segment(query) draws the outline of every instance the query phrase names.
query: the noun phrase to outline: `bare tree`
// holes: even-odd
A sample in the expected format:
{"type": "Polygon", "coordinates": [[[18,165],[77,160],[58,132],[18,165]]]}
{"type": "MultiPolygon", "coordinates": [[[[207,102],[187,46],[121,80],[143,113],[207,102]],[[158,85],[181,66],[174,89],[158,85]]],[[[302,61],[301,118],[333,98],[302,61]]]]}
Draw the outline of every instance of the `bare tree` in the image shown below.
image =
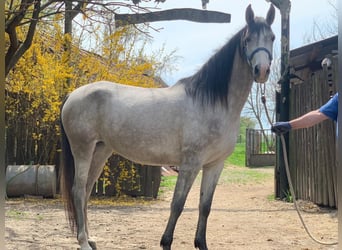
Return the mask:
{"type": "Polygon", "coordinates": [[[305,43],[309,43],[325,39],[334,35],[337,35],[338,31],[338,17],[337,4],[337,0],[326,0],[327,4],[327,5],[330,9],[330,14],[329,16],[325,16],[324,19],[314,19],[312,26],[310,30],[304,37],[304,41],[305,43]]]}
{"type": "MultiPolygon", "coordinates": [[[[65,33],[72,34],[72,23],[77,15],[82,14],[92,21],[100,21],[96,17],[101,16],[107,13],[112,13],[115,17],[115,26],[144,23],[149,22],[181,19],[198,22],[230,22],[230,14],[217,12],[192,9],[176,9],[164,11],[156,11],[156,8],[146,8],[140,5],[140,0],[132,0],[132,2],[119,1],[89,0],[5,0],[5,31],[8,37],[8,44],[6,48],[5,65],[5,74],[7,75],[21,57],[31,45],[36,28],[38,22],[51,22],[56,15],[64,15],[65,21],[65,33]],[[21,32],[25,34],[18,34],[18,27],[22,26],[21,32]],[[119,14],[124,10],[130,14],[119,14]]],[[[209,1],[207,0],[201,0],[203,9],[209,1]]],[[[165,2],[165,0],[155,0],[155,2],[165,2]]]]}

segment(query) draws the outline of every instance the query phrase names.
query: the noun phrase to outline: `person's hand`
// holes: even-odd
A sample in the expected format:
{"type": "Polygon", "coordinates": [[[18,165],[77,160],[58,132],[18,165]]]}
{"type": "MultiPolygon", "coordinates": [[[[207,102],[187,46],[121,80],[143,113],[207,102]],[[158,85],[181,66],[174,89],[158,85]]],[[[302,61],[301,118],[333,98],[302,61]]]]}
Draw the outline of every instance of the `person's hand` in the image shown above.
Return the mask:
{"type": "Polygon", "coordinates": [[[292,127],[291,126],[289,122],[276,122],[276,123],[272,125],[271,130],[273,132],[277,134],[277,135],[281,135],[286,133],[290,131],[292,127]]]}

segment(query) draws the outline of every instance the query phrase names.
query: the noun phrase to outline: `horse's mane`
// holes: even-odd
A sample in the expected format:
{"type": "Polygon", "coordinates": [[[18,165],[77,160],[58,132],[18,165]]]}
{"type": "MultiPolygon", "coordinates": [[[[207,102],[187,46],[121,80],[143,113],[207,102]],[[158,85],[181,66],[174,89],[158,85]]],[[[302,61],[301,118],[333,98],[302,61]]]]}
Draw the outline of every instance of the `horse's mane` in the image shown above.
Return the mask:
{"type": "Polygon", "coordinates": [[[180,80],[178,84],[184,84],[185,88],[186,94],[192,97],[195,101],[199,101],[202,105],[209,104],[214,105],[220,102],[223,106],[227,106],[229,86],[235,57],[236,50],[238,50],[241,57],[246,59],[246,55],[244,53],[243,38],[247,32],[253,33],[254,32],[260,33],[264,29],[270,29],[270,27],[263,18],[257,17],[254,20],[254,24],[250,27],[245,26],[239,31],[220,49],[204,64],[198,72],[191,76],[180,80]]]}
{"type": "Polygon", "coordinates": [[[227,99],[230,79],[232,74],[232,70],[233,66],[236,49],[238,49],[242,57],[243,51],[241,41],[242,36],[246,29],[246,26],[236,34],[220,49],[204,64],[198,72],[191,76],[180,80],[179,82],[185,86],[186,93],[194,99],[200,101],[203,105],[207,104],[211,104],[213,105],[219,102],[223,104],[227,104],[227,99]]]}

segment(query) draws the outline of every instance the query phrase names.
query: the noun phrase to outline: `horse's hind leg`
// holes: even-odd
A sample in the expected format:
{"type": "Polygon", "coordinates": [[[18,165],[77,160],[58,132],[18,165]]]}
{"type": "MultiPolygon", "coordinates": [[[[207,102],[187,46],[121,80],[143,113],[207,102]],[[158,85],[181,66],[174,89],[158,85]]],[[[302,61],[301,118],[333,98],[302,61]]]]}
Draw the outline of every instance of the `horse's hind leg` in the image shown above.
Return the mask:
{"type": "Polygon", "coordinates": [[[73,150],[73,152],[75,163],[75,174],[74,181],[72,189],[73,201],[75,209],[75,216],[77,228],[77,237],[81,250],[90,250],[92,249],[88,242],[88,236],[86,230],[86,216],[85,211],[87,202],[86,187],[88,179],[88,175],[92,159],[95,146],[95,143],[92,145],[85,143],[73,150]]]}
{"type": "Polygon", "coordinates": [[[88,228],[87,211],[87,203],[91,194],[94,185],[100,176],[103,170],[103,168],[107,159],[111,156],[112,152],[111,148],[106,146],[103,142],[98,142],[96,145],[93,156],[91,164],[89,171],[87,184],[86,187],[86,203],[84,208],[84,212],[86,220],[85,222],[86,226],[85,230],[88,236],[88,242],[93,249],[96,249],[96,245],[95,241],[91,240],[90,240],[88,228]]]}
{"type": "Polygon", "coordinates": [[[200,196],[199,215],[196,233],[194,244],[195,244],[195,248],[199,248],[201,250],[207,250],[206,237],[207,220],[209,215],[213,198],[214,193],[216,186],[224,165],[223,161],[222,163],[212,166],[203,166],[203,172],[201,184],[200,196]]]}
{"type": "Polygon", "coordinates": [[[173,239],[174,230],[178,219],[183,210],[186,199],[189,191],[200,169],[200,165],[187,165],[181,164],[179,174],[177,180],[171,205],[171,210],[170,215],[167,226],[161,240],[160,244],[163,248],[163,250],[167,250],[171,249],[171,246],[173,239]]]}
{"type": "Polygon", "coordinates": [[[113,150],[102,142],[98,142],[96,145],[93,156],[90,169],[89,168],[88,180],[86,188],[87,196],[88,200],[91,194],[94,185],[100,176],[103,170],[103,168],[107,160],[112,154],[113,150]]]}

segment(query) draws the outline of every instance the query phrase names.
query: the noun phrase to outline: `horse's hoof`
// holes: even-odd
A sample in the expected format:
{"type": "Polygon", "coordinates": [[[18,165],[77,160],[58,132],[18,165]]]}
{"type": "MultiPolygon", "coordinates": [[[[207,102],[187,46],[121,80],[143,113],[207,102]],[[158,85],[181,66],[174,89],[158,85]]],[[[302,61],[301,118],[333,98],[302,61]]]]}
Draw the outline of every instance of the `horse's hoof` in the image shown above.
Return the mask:
{"type": "Polygon", "coordinates": [[[88,242],[92,249],[93,250],[97,249],[96,244],[96,242],[91,240],[88,241],[88,242]]]}
{"type": "Polygon", "coordinates": [[[165,236],[163,236],[160,242],[160,246],[161,246],[163,250],[171,250],[172,238],[165,236]]]}
{"type": "Polygon", "coordinates": [[[77,248],[77,250],[93,250],[93,248],[92,247],[88,248],[90,247],[79,247],[81,248],[77,248]]]}
{"type": "Polygon", "coordinates": [[[207,245],[205,240],[199,239],[195,239],[194,244],[195,248],[197,249],[197,248],[201,250],[208,250],[207,245]]]}

